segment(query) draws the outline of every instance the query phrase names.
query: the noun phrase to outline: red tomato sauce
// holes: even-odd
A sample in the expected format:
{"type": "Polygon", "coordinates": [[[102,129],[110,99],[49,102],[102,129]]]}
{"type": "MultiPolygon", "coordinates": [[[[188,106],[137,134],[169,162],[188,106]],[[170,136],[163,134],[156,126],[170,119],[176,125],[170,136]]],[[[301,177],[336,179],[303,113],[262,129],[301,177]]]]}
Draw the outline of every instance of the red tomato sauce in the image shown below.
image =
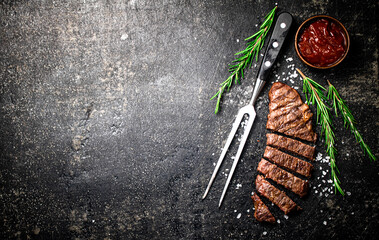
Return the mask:
{"type": "Polygon", "coordinates": [[[338,24],[332,21],[325,19],[320,19],[313,23],[308,26],[303,32],[299,40],[298,45],[300,51],[303,58],[308,62],[316,66],[321,67],[326,67],[332,65],[340,59],[342,58],[345,53],[347,46],[347,40],[343,30],[338,24]]]}

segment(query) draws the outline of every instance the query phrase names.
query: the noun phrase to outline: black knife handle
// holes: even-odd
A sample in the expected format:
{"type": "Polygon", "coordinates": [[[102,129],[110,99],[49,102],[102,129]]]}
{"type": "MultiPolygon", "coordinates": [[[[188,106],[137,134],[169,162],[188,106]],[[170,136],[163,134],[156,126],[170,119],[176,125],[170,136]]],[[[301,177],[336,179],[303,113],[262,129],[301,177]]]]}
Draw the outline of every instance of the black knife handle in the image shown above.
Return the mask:
{"type": "Polygon", "coordinates": [[[267,79],[270,70],[274,64],[282,47],[293,21],[293,17],[289,13],[285,12],[279,15],[278,17],[266,50],[264,57],[261,64],[257,79],[264,81],[267,79]]]}

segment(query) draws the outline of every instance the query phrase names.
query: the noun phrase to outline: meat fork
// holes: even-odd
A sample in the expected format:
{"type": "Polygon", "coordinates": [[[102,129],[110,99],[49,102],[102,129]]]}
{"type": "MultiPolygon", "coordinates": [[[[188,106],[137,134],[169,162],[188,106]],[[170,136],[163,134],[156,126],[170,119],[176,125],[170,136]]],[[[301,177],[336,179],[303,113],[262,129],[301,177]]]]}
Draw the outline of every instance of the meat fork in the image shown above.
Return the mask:
{"type": "Polygon", "coordinates": [[[236,167],[238,163],[250,131],[253,125],[256,115],[254,105],[262,89],[269,74],[269,72],[276,60],[280,50],[289,31],[293,21],[291,14],[284,12],[279,15],[272,33],[268,46],[261,64],[257,79],[254,88],[252,97],[248,105],[245,106],[240,109],[233,124],[232,129],[228,137],[225,145],[219,158],[212,175],[202,199],[206,197],[212,185],[225,156],[232,141],[239,127],[244,116],[248,114],[248,118],[242,138],[233,162],[231,170],[223,190],[219,203],[220,208],[227,190],[236,167]]]}

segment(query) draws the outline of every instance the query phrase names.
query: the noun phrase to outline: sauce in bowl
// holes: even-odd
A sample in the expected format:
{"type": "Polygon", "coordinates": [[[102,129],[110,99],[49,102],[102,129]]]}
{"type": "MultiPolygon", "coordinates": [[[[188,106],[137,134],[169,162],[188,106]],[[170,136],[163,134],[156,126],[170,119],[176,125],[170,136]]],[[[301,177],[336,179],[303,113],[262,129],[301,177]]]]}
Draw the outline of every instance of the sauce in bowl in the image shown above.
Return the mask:
{"type": "Polygon", "coordinates": [[[328,67],[333,65],[344,57],[348,47],[348,41],[344,30],[339,23],[336,22],[331,19],[324,18],[320,18],[312,23],[307,27],[302,32],[298,41],[297,46],[300,51],[301,56],[309,63],[317,67],[328,67]]]}

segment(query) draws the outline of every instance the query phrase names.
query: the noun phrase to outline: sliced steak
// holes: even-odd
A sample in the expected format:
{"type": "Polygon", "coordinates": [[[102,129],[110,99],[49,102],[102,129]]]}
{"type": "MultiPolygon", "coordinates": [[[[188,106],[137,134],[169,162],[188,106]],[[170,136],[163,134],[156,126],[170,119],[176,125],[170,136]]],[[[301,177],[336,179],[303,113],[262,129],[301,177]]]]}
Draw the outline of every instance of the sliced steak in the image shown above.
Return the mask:
{"type": "Polygon", "coordinates": [[[278,189],[265,180],[263,176],[259,175],[258,175],[255,182],[257,191],[276,205],[286,214],[294,210],[298,210],[301,209],[297,204],[290,199],[284,192],[278,189]]]}
{"type": "Polygon", "coordinates": [[[257,194],[253,194],[251,197],[254,203],[255,213],[254,212],[254,217],[260,222],[265,222],[274,223],[276,222],[275,218],[271,213],[268,208],[262,201],[257,194]]]}
{"type": "Polygon", "coordinates": [[[282,167],[295,172],[304,176],[309,177],[311,176],[311,171],[313,167],[312,164],[309,163],[298,158],[292,156],[276,149],[269,146],[266,146],[266,148],[264,154],[264,158],[265,158],[273,162],[282,167]]]}
{"type": "Polygon", "coordinates": [[[270,179],[290,190],[301,197],[305,196],[307,193],[309,188],[309,184],[308,181],[303,180],[284,170],[271,163],[270,162],[263,159],[262,158],[260,162],[258,165],[258,171],[265,175],[265,177],[270,179]]]}
{"type": "Polygon", "coordinates": [[[289,138],[276,134],[268,133],[270,134],[266,134],[267,140],[267,145],[273,146],[273,147],[293,153],[304,157],[310,160],[313,160],[314,158],[315,151],[315,147],[310,146],[299,141],[289,138]]]}
{"type": "Polygon", "coordinates": [[[284,134],[290,136],[308,141],[315,142],[317,138],[317,134],[313,131],[312,124],[312,117],[313,115],[308,105],[302,102],[301,98],[297,91],[284,83],[278,82],[274,83],[269,92],[269,110],[268,119],[266,127],[271,130],[279,132],[284,134]]]}

